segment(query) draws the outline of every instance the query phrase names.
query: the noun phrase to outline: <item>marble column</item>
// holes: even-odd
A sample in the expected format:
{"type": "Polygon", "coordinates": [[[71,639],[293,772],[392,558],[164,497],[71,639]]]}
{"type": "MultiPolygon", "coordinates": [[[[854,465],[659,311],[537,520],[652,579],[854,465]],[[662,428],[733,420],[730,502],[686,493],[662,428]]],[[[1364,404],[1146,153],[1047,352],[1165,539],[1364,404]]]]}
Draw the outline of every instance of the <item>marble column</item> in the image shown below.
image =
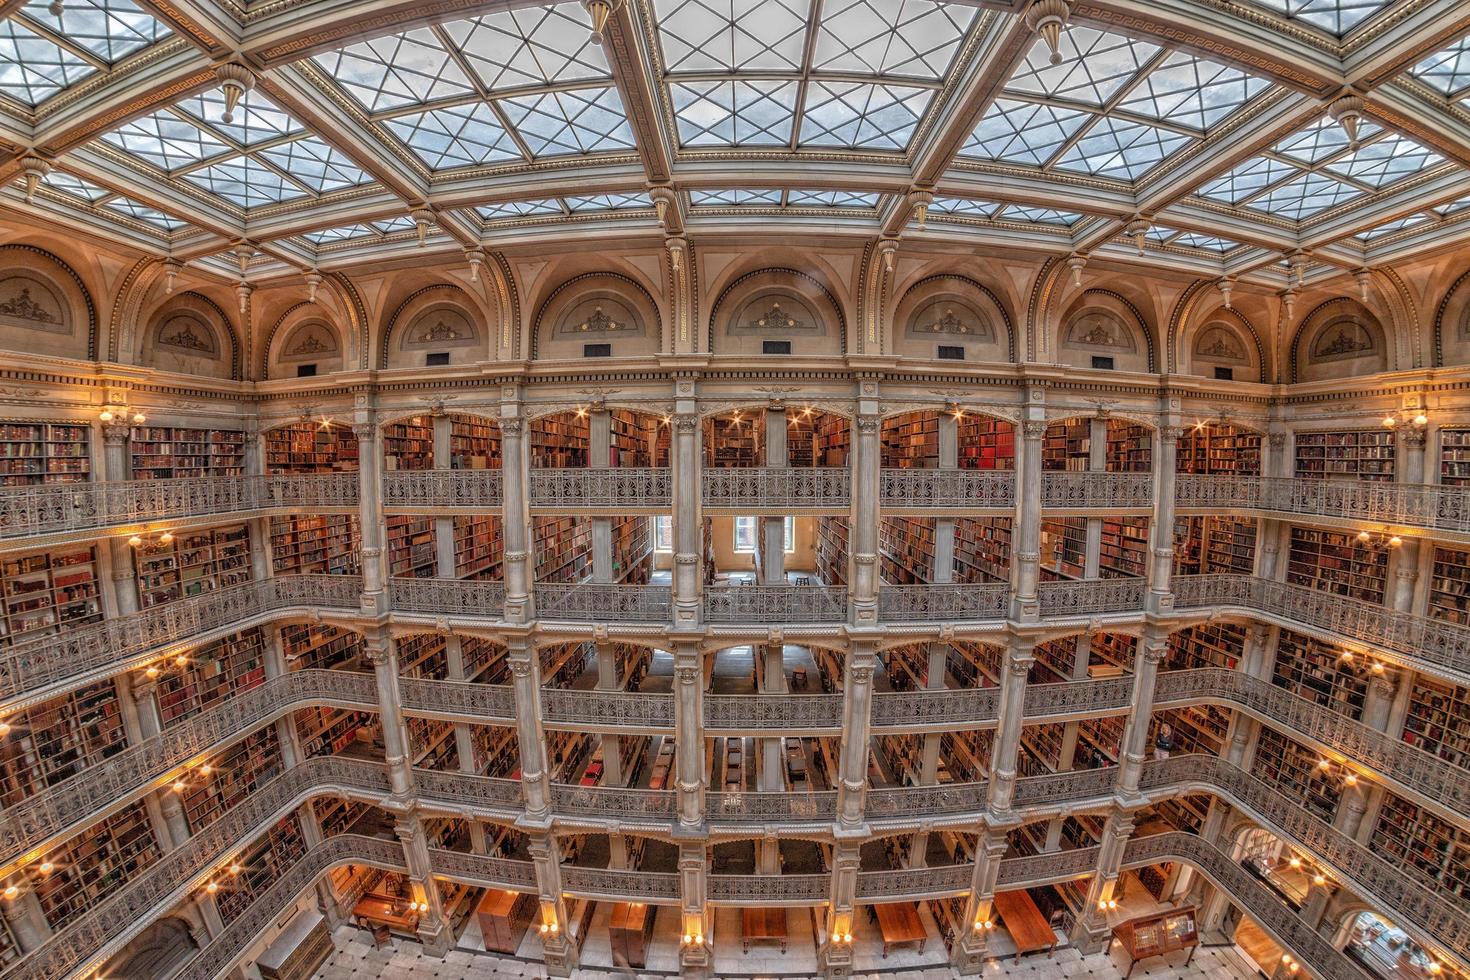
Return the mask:
{"type": "MultiPolygon", "coordinates": [[[[127,543],[128,535],[111,535],[104,538],[111,573],[110,588],[105,590],[104,599],[110,597],[114,614],[125,616],[139,612],[140,603],[132,548],[127,543]]],[[[129,479],[128,442],[131,426],[121,421],[102,424],[104,445],[102,478],[107,481],[123,481],[129,479]]]]}
{"type": "MultiPolygon", "coordinates": [[[[1042,405],[1029,406],[1019,426],[1020,450],[1018,455],[1015,530],[1015,548],[1012,566],[1012,618],[1025,623],[1039,620],[1040,610],[1038,591],[1040,576],[1042,461],[1042,442],[1047,426],[1042,405]]],[[[1040,397],[1039,389],[1033,395],[1040,397]]]]}
{"type": "Polygon", "coordinates": [[[699,840],[686,840],[679,843],[678,869],[680,881],[681,936],[679,961],[681,977],[709,980],[712,971],[714,914],[707,904],[708,884],[708,864],[706,843],[699,840]]]}
{"type": "Polygon", "coordinates": [[[674,551],[673,588],[674,623],[677,628],[688,629],[697,627],[702,618],[701,604],[703,589],[701,566],[703,547],[701,496],[700,421],[693,395],[693,382],[680,380],[677,385],[681,393],[674,418],[671,453],[672,469],[672,530],[674,551]]]}
{"type": "Polygon", "coordinates": [[[358,441],[359,515],[363,592],[361,605],[364,615],[376,616],[389,612],[389,558],[384,537],[385,525],[382,492],[382,449],[379,429],[372,410],[361,410],[352,429],[358,441]]]}
{"type": "Polygon", "coordinates": [[[867,776],[874,669],[876,661],[875,647],[872,641],[856,641],[849,655],[843,693],[843,735],[839,757],[838,814],[839,833],[862,834],[865,827],[864,807],[867,776]]]}
{"type": "Polygon", "coordinates": [[[577,968],[579,950],[568,929],[569,919],[566,909],[562,888],[559,845],[554,835],[546,831],[531,831],[529,835],[528,849],[535,869],[540,909],[539,929],[544,951],[544,961],[549,974],[558,977],[571,977],[577,968]]]}
{"type": "Polygon", "coordinates": [[[521,762],[521,781],[529,818],[539,823],[549,822],[551,814],[551,788],[540,695],[540,657],[538,651],[524,637],[514,637],[508,645],[508,661],[512,674],[515,702],[517,739],[521,762]]]}
{"type": "Polygon", "coordinates": [[[1074,943],[1085,954],[1099,951],[1106,946],[1110,933],[1110,914],[1115,910],[1124,854],[1135,825],[1132,812],[1116,808],[1108,817],[1103,829],[1096,870],[1090,882],[1086,899],[1073,936],[1074,943]]]}
{"type": "Polygon", "coordinates": [[[405,804],[413,795],[411,746],[403,720],[396,645],[385,629],[367,635],[365,646],[366,657],[373,668],[378,698],[378,708],[392,797],[405,804]]]}
{"type": "Polygon", "coordinates": [[[1010,640],[1000,679],[1000,696],[998,706],[998,726],[992,748],[991,772],[988,787],[988,806],[997,821],[1009,819],[1017,775],[1017,761],[1024,718],[1024,704],[1028,673],[1035,661],[1035,642],[1032,638],[1012,636],[1010,640]]]}
{"type": "Polygon", "coordinates": [[[52,931],[28,877],[22,872],[16,872],[2,882],[7,894],[0,901],[0,908],[22,955],[41,947],[52,936],[52,931]],[[11,887],[17,889],[13,895],[8,893],[11,887]]]}
{"type": "Polygon", "coordinates": [[[1167,655],[1167,633],[1161,627],[1147,627],[1135,654],[1131,709],[1125,727],[1119,752],[1118,793],[1121,798],[1131,800],[1141,798],[1139,789],[1143,765],[1150,753],[1148,734],[1152,715],[1156,683],[1159,667],[1167,655]]]}
{"type": "Polygon", "coordinates": [[[817,937],[819,962],[825,978],[846,978],[852,976],[853,965],[852,950],[856,900],[857,874],[860,867],[860,842],[839,840],[833,845],[833,866],[831,890],[828,903],[828,917],[825,934],[817,937]]]}
{"type": "Polygon", "coordinates": [[[503,560],[506,601],[505,616],[509,623],[526,623],[534,617],[533,594],[534,556],[531,552],[528,465],[529,461],[521,414],[521,407],[518,393],[514,399],[503,404],[499,422],[502,438],[502,483],[504,555],[503,560]]]}
{"type": "Polygon", "coordinates": [[[857,626],[874,627],[877,623],[879,576],[878,555],[879,495],[881,453],[879,444],[880,418],[873,403],[869,411],[856,417],[851,466],[852,504],[849,538],[851,553],[851,572],[849,578],[849,622],[857,626]]]}
{"type": "Polygon", "coordinates": [[[426,952],[434,956],[443,957],[454,944],[454,937],[432,870],[427,838],[422,818],[417,811],[411,811],[395,820],[394,830],[403,847],[410,885],[410,900],[429,905],[428,911],[420,912],[416,933],[426,952]]]}
{"type": "Polygon", "coordinates": [[[980,974],[993,925],[992,905],[1001,864],[1008,846],[1006,829],[982,825],[978,837],[970,893],[967,900],[965,919],[956,925],[958,933],[951,949],[950,964],[962,975],[971,976],[980,974]]]}
{"type": "Polygon", "coordinates": [[[1173,538],[1175,522],[1177,483],[1177,443],[1184,430],[1176,425],[1165,425],[1156,431],[1153,458],[1154,478],[1154,499],[1151,523],[1151,571],[1149,581],[1148,612],[1160,614],[1172,612],[1174,605],[1171,581],[1173,566],[1173,538]]]}
{"type": "Polygon", "coordinates": [[[678,824],[674,832],[690,836],[703,836],[705,820],[705,797],[708,775],[705,768],[703,709],[704,671],[703,657],[697,641],[679,641],[674,644],[675,746],[676,787],[678,794],[678,824]]]}

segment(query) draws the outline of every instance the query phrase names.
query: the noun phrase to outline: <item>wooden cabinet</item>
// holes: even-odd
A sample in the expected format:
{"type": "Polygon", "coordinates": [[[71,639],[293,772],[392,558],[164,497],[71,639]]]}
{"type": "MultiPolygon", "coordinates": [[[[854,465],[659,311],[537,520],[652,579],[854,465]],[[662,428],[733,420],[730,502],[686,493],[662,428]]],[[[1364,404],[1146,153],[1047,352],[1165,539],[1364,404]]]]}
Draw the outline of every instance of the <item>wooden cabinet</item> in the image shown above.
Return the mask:
{"type": "Polygon", "coordinates": [[[648,947],[650,943],[656,909],[644,903],[616,903],[612,909],[609,928],[614,966],[624,966],[641,969],[645,967],[648,947]]]}
{"type": "Polygon", "coordinates": [[[488,889],[476,909],[476,914],[487,951],[515,954],[536,913],[537,901],[533,894],[488,889]]]}

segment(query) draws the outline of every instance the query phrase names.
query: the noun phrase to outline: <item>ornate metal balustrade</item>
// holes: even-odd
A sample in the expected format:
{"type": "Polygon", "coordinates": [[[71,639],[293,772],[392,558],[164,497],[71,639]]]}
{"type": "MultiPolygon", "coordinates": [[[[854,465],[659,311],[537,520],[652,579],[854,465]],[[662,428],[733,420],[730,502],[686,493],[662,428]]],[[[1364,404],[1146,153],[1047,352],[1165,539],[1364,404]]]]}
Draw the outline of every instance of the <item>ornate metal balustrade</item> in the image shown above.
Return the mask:
{"type": "Polygon", "coordinates": [[[496,722],[513,725],[515,718],[514,692],[511,685],[432,680],[404,677],[399,680],[401,702],[405,713],[427,716],[473,719],[478,723],[496,722]]]}
{"type": "Polygon", "coordinates": [[[850,470],[846,468],[791,467],[787,468],[735,467],[731,468],[707,468],[702,471],[702,501],[705,507],[793,510],[846,510],[850,505],[850,470]]]}
{"type": "Polygon", "coordinates": [[[1007,470],[914,469],[886,468],[881,471],[879,487],[879,506],[883,510],[962,509],[966,510],[986,508],[1003,509],[1015,507],[1016,497],[1016,472],[1007,470]]]}
{"type": "Polygon", "coordinates": [[[623,513],[636,511],[668,509],[672,502],[671,470],[663,468],[536,468],[529,471],[530,504],[534,508],[553,509],[559,512],[572,512],[580,510],[613,511],[623,513]]]}
{"type": "Polygon", "coordinates": [[[705,695],[704,700],[704,723],[707,730],[718,732],[779,731],[787,733],[841,729],[843,695],[784,695],[705,695]]]}
{"type": "Polygon", "coordinates": [[[1154,476],[1150,473],[1121,473],[1074,471],[1044,471],[1041,475],[1041,503],[1043,508],[1066,510],[1145,510],[1152,507],[1154,476]]]}
{"type": "Polygon", "coordinates": [[[1118,773],[1116,766],[1101,769],[1081,770],[1039,776],[1021,777],[1016,780],[1013,801],[1013,806],[1042,806],[1070,803],[1078,804],[1084,801],[1108,799],[1114,791],[1118,773]]]}
{"type": "Polygon", "coordinates": [[[1235,474],[1213,475],[1177,473],[1176,478],[1176,508],[1182,510],[1202,509],[1215,513],[1226,513],[1243,510],[1251,511],[1272,509],[1266,505],[1268,478],[1235,474]]]}
{"type": "Polygon", "coordinates": [[[729,585],[706,587],[704,601],[705,621],[714,624],[818,623],[827,622],[844,622],[847,617],[847,591],[845,587],[832,587],[820,585],[794,586],[729,585]]]}
{"type": "Polygon", "coordinates": [[[540,619],[606,623],[666,623],[671,617],[672,594],[669,586],[601,584],[560,584],[538,583],[534,588],[537,615],[540,619]]]}
{"type": "Polygon", "coordinates": [[[389,470],[382,474],[383,508],[390,510],[446,508],[485,510],[497,509],[503,506],[501,470],[496,469],[430,469],[426,470],[389,470]]]}
{"type": "Polygon", "coordinates": [[[674,817],[677,805],[677,793],[672,790],[660,790],[595,786],[575,786],[564,784],[551,784],[552,807],[559,816],[563,815],[622,820],[639,819],[667,822],[674,817]]]}
{"type": "Polygon", "coordinates": [[[872,698],[871,725],[877,729],[908,728],[923,729],[939,726],[986,727],[994,725],[998,718],[999,691],[994,688],[876,693],[872,698]]]}
{"type": "Polygon", "coordinates": [[[429,848],[431,866],[435,875],[472,883],[480,886],[512,890],[534,890],[537,886],[534,864],[530,861],[492,857],[438,848],[429,848]]]}
{"type": "Polygon", "coordinates": [[[391,582],[390,599],[393,610],[399,612],[457,616],[470,616],[497,619],[504,618],[505,588],[503,582],[441,578],[418,578],[396,577],[391,582]]]}
{"type": "Polygon", "coordinates": [[[1004,619],[1008,612],[1010,587],[1003,583],[990,584],[884,585],[879,589],[879,617],[884,622],[903,622],[924,621],[935,622],[1004,619]]]}
{"type": "Polygon", "coordinates": [[[1371,481],[1217,475],[1178,475],[1175,504],[1180,508],[1219,511],[1261,511],[1349,519],[1470,534],[1470,492],[1459,486],[1385,483],[1371,481]]]}
{"type": "Polygon", "coordinates": [[[1137,612],[1142,610],[1147,585],[1144,578],[1117,578],[1043,582],[1037,587],[1042,616],[1059,617],[1122,612],[1137,612]]]}
{"type": "Polygon", "coordinates": [[[1021,857],[1005,858],[1001,862],[996,886],[1012,886],[1034,882],[1038,884],[1055,883],[1087,875],[1095,871],[1098,865],[1101,847],[1094,846],[1021,857]]]}
{"type": "Polygon", "coordinates": [[[837,791],[809,791],[805,792],[712,792],[707,794],[707,813],[710,823],[830,823],[836,816],[837,791]]]}
{"type": "Polygon", "coordinates": [[[1023,706],[1023,715],[1029,719],[1059,715],[1080,716],[1096,713],[1103,714],[1124,711],[1132,704],[1133,678],[1126,676],[1105,679],[1049,683],[1028,686],[1023,706]]]}
{"type": "Polygon", "coordinates": [[[546,724],[575,729],[623,728],[632,731],[672,731],[674,727],[674,697],[670,694],[639,693],[620,691],[586,691],[546,689],[541,692],[542,715],[546,724]]]}
{"type": "Polygon", "coordinates": [[[415,768],[413,772],[415,785],[422,799],[451,812],[457,812],[467,805],[493,811],[520,813],[525,807],[521,780],[472,775],[456,772],[415,768]]]}
{"type": "Polygon", "coordinates": [[[590,868],[568,865],[561,868],[563,890],[579,897],[619,901],[643,901],[659,904],[677,904],[680,897],[679,874],[590,868]]]}
{"type": "Polygon", "coordinates": [[[911,820],[918,814],[925,819],[939,816],[976,813],[985,809],[987,782],[975,782],[931,786],[877,787],[869,789],[865,796],[865,814],[869,819],[881,821],[886,817],[902,817],[911,820]]]}
{"type": "Polygon", "coordinates": [[[795,905],[820,904],[830,897],[832,878],[830,874],[783,874],[777,875],[731,875],[711,874],[707,880],[708,898],[712,903],[730,905],[761,903],[769,905],[795,905]]]}
{"type": "Polygon", "coordinates": [[[277,475],[247,478],[259,490],[255,505],[256,509],[278,509],[294,512],[311,512],[323,510],[351,511],[359,506],[360,483],[358,474],[351,472],[340,473],[277,475]]]}
{"type": "Polygon", "coordinates": [[[856,894],[859,899],[873,900],[917,897],[941,897],[969,892],[973,877],[973,866],[969,864],[914,869],[860,872],[857,876],[856,894]]]}

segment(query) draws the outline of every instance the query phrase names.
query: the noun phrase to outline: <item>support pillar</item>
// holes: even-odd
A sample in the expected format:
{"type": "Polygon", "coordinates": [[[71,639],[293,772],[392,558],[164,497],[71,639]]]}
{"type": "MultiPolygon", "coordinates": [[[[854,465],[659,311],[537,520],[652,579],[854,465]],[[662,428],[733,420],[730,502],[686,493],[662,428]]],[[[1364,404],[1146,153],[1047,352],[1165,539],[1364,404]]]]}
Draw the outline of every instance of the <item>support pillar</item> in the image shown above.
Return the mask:
{"type": "Polygon", "coordinates": [[[1119,797],[1125,800],[1141,800],[1140,785],[1143,764],[1149,753],[1148,736],[1153,708],[1156,681],[1159,667],[1168,654],[1167,634],[1162,627],[1146,627],[1135,657],[1131,709],[1120,745],[1117,789],[1119,797]]]}
{"type": "Polygon", "coordinates": [[[860,864],[860,842],[838,840],[833,846],[833,869],[831,890],[828,905],[829,913],[825,934],[818,937],[818,959],[825,978],[836,980],[853,976],[852,937],[854,925],[857,875],[860,864]]]}
{"type": "Polygon", "coordinates": [[[1027,637],[1014,637],[1010,639],[1000,679],[1000,697],[998,705],[998,727],[993,743],[990,779],[987,792],[989,810],[998,822],[1009,821],[1017,774],[1017,761],[1024,718],[1024,701],[1028,674],[1035,661],[1035,641],[1027,637]]]}
{"type": "Polygon", "coordinates": [[[421,911],[416,931],[420,942],[430,955],[442,958],[454,944],[454,938],[432,870],[427,840],[421,817],[415,809],[397,818],[394,824],[394,830],[403,846],[410,885],[410,900],[429,905],[428,911],[421,911]]]}
{"type": "Polygon", "coordinates": [[[410,745],[403,719],[396,645],[384,628],[366,635],[365,650],[367,659],[373,668],[377,691],[379,718],[385,749],[385,760],[388,766],[391,792],[390,804],[396,801],[400,807],[408,805],[414,792],[413,788],[410,745]]]}
{"type": "Polygon", "coordinates": [[[579,951],[576,942],[568,932],[569,918],[566,911],[561,880],[559,847],[554,835],[546,831],[532,831],[528,847],[535,869],[540,909],[540,924],[544,959],[549,975],[559,977],[571,977],[577,968],[579,951]]]}
{"type": "Polygon", "coordinates": [[[52,930],[28,878],[23,872],[17,872],[4,880],[5,896],[0,901],[0,907],[22,955],[41,947],[52,935],[52,930]],[[8,892],[11,887],[17,889],[13,895],[8,892]]]}
{"type": "Polygon", "coordinates": [[[379,429],[372,409],[358,411],[353,431],[358,440],[359,517],[363,590],[361,608],[365,616],[385,615],[389,610],[388,587],[388,573],[389,559],[384,538],[384,519],[382,495],[382,452],[379,429]]]}
{"type": "Polygon", "coordinates": [[[544,824],[551,820],[551,790],[540,696],[540,657],[525,637],[514,637],[508,644],[508,661],[512,674],[515,701],[517,737],[522,769],[521,781],[530,820],[544,824]]]}
{"type": "Polygon", "coordinates": [[[1107,946],[1111,930],[1109,916],[1116,908],[1123,859],[1127,842],[1135,826],[1132,812],[1116,808],[1109,816],[1103,830],[1097,868],[1089,886],[1087,899],[1074,931],[1073,941],[1085,955],[1099,951],[1107,946]]]}
{"type": "MultiPolygon", "coordinates": [[[[105,591],[104,599],[109,592],[115,616],[126,616],[139,612],[140,605],[134,565],[133,552],[124,535],[106,536],[105,545],[111,570],[111,589],[105,591]]],[[[102,479],[109,481],[123,481],[129,479],[128,442],[131,428],[129,423],[120,420],[101,424],[104,445],[102,479]]]]}
{"type": "MultiPolygon", "coordinates": [[[[759,518],[759,533],[761,537],[759,580],[758,584],[772,586],[786,585],[785,554],[785,518],[780,516],[759,518]]],[[[768,469],[785,469],[789,467],[787,419],[784,404],[774,401],[765,411],[765,464],[768,469]]]]}
{"type": "Polygon", "coordinates": [[[674,833],[703,839],[705,827],[705,794],[708,776],[704,764],[704,741],[703,708],[704,673],[703,657],[696,640],[675,642],[674,684],[676,789],[678,793],[678,824],[674,833]]]}
{"type": "MultiPolygon", "coordinates": [[[[936,733],[924,734],[920,764],[919,786],[937,786],[942,735],[936,733]]],[[[946,676],[949,647],[947,643],[938,642],[927,645],[928,658],[925,689],[932,691],[945,690],[946,676]]],[[[927,847],[930,834],[926,831],[918,831],[912,839],[908,851],[907,867],[913,869],[925,867],[927,863],[927,847]]]]}
{"type": "Polygon", "coordinates": [[[961,975],[973,976],[980,974],[993,925],[992,905],[1001,864],[1007,849],[1007,833],[1004,828],[982,825],[977,841],[976,860],[965,914],[951,949],[950,963],[961,975]]]}
{"type": "Polygon", "coordinates": [[[1016,509],[1016,549],[1013,555],[1012,600],[1011,617],[1022,622],[1036,622],[1040,614],[1038,590],[1040,575],[1042,463],[1042,442],[1047,426],[1041,388],[1027,388],[1027,401],[1020,426],[1021,444],[1017,464],[1016,509]]]}
{"type": "MultiPolygon", "coordinates": [[[[1173,540],[1175,521],[1177,485],[1177,443],[1184,430],[1176,424],[1166,424],[1155,431],[1155,450],[1152,455],[1154,472],[1154,497],[1151,530],[1152,545],[1151,552],[1152,563],[1149,584],[1147,611],[1158,614],[1171,613],[1174,607],[1171,579],[1173,567],[1173,540]]],[[[1169,400],[1177,404],[1177,397],[1170,395],[1169,400]]]]}
{"type": "Polygon", "coordinates": [[[532,587],[534,561],[529,534],[531,524],[528,488],[528,457],[519,389],[508,385],[504,390],[507,396],[502,403],[502,411],[498,420],[502,437],[502,492],[503,514],[502,530],[505,548],[503,560],[506,602],[505,615],[507,622],[521,624],[534,618],[532,587]]]}
{"type": "MultiPolygon", "coordinates": [[[[476,759],[477,752],[471,728],[466,722],[454,722],[453,731],[459,768],[461,772],[470,775],[480,775],[476,759]]],[[[463,682],[468,680],[464,664],[462,639],[457,635],[451,633],[445,636],[446,679],[455,682],[463,682]]],[[[480,821],[471,819],[466,821],[468,827],[472,853],[483,855],[489,853],[484,826],[480,821]]]]}
{"type": "Polygon", "coordinates": [[[674,417],[671,452],[672,470],[672,526],[674,565],[672,578],[674,623],[676,628],[693,629],[701,622],[703,584],[701,566],[703,547],[701,500],[700,420],[692,380],[679,379],[676,383],[676,413],[674,417]]]}
{"type": "Polygon", "coordinates": [[[876,654],[873,641],[856,641],[849,656],[843,694],[843,737],[840,749],[838,799],[838,834],[864,834],[866,829],[864,810],[870,735],[871,705],[876,654]]]}
{"type": "MultiPolygon", "coordinates": [[[[783,737],[764,737],[757,740],[760,762],[758,769],[757,789],[762,792],[778,793],[786,791],[784,741],[783,737]]],[[[779,697],[785,694],[787,689],[784,667],[784,643],[774,642],[758,646],[755,653],[762,658],[759,690],[761,695],[779,697]]],[[[765,875],[781,874],[779,840],[768,836],[755,841],[757,873],[765,875]]]]}
{"type": "Polygon", "coordinates": [[[849,577],[849,622],[855,626],[873,627],[877,625],[879,575],[878,550],[879,506],[878,502],[881,456],[879,436],[881,422],[876,401],[876,385],[864,381],[862,389],[872,388],[874,397],[860,399],[860,413],[856,419],[852,458],[852,506],[850,522],[851,571],[849,577]]]}
{"type": "Polygon", "coordinates": [[[681,924],[680,957],[680,977],[708,980],[712,974],[712,956],[714,916],[707,903],[708,869],[706,845],[703,841],[684,841],[679,844],[678,866],[680,878],[681,924]]]}

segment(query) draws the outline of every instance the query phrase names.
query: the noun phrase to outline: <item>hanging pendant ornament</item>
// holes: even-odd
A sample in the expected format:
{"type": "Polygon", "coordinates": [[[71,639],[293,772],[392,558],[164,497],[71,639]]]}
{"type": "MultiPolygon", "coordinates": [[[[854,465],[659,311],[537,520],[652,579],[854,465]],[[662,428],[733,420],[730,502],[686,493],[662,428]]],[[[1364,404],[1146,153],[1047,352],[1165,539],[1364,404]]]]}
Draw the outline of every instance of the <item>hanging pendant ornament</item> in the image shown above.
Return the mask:
{"type": "Polygon", "coordinates": [[[171,294],[174,290],[177,278],[182,268],[181,263],[171,257],[164,262],[165,288],[166,294],[171,294]]]}
{"type": "Polygon", "coordinates": [[[1072,282],[1074,287],[1080,287],[1082,283],[1082,271],[1087,263],[1087,256],[1081,253],[1074,252],[1068,258],[1066,263],[1072,274],[1072,282]]]}
{"type": "Polygon", "coordinates": [[[882,239],[878,246],[882,259],[885,273],[890,274],[894,272],[898,243],[896,239],[882,239]]]}
{"type": "Polygon", "coordinates": [[[23,159],[22,165],[25,187],[25,199],[28,204],[33,204],[35,195],[41,180],[51,172],[53,166],[48,162],[37,157],[29,156],[23,159]]]}
{"type": "Polygon", "coordinates": [[[1348,139],[1348,149],[1357,150],[1361,122],[1363,118],[1364,100],[1356,95],[1345,95],[1335,100],[1328,108],[1329,115],[1340,125],[1348,139]]]}
{"type": "Polygon", "coordinates": [[[59,18],[64,14],[64,4],[59,0],[53,0],[48,7],[49,13],[53,16],[59,18]]]}
{"type": "Polygon", "coordinates": [[[1303,286],[1305,274],[1308,264],[1308,254],[1300,250],[1295,250],[1288,258],[1288,267],[1297,288],[1303,286]]]}
{"type": "Polygon", "coordinates": [[[1044,40],[1050,51],[1050,64],[1057,65],[1064,61],[1060,50],[1060,34],[1067,25],[1070,14],[1070,7],[1067,0],[1040,0],[1029,8],[1025,16],[1027,25],[1044,40]]]}
{"type": "Polygon", "coordinates": [[[1136,217],[1127,224],[1124,229],[1124,234],[1134,240],[1137,254],[1141,256],[1144,252],[1146,237],[1151,225],[1149,221],[1140,217],[1136,217]]]}
{"type": "Polygon", "coordinates": [[[246,276],[250,264],[257,252],[253,245],[246,242],[239,242],[235,247],[233,251],[236,258],[241,278],[246,276]]]}
{"type": "Polygon", "coordinates": [[[1371,270],[1366,267],[1355,270],[1354,277],[1359,289],[1359,297],[1361,302],[1365,304],[1369,301],[1369,289],[1371,281],[1371,270]]]}
{"type": "Polygon", "coordinates": [[[237,284],[236,289],[239,305],[239,311],[242,316],[247,312],[253,288],[249,283],[242,280],[237,284]]]}
{"type": "Polygon", "coordinates": [[[221,118],[223,122],[228,124],[233,122],[235,111],[244,95],[253,88],[255,81],[254,72],[242,65],[232,64],[218,66],[215,72],[224,96],[225,103],[221,118]]]}
{"type": "Polygon", "coordinates": [[[1228,310],[1233,309],[1231,297],[1235,280],[1233,277],[1228,276],[1221,279],[1217,282],[1217,287],[1223,299],[1224,308],[1228,310]]]}
{"type": "Polygon", "coordinates": [[[603,44],[607,24],[611,16],[622,4],[623,0],[583,0],[583,5],[591,19],[591,31],[590,40],[595,44],[599,45],[603,44]]]}
{"type": "Polygon", "coordinates": [[[924,229],[926,225],[928,210],[933,200],[934,196],[932,192],[924,190],[914,190],[907,196],[911,209],[911,216],[920,230],[924,229]]]}
{"type": "Polygon", "coordinates": [[[464,253],[470,272],[470,282],[479,282],[480,271],[485,261],[485,255],[483,251],[479,249],[466,249],[464,253]]]}
{"type": "Polygon", "coordinates": [[[433,211],[427,208],[416,208],[410,213],[416,227],[419,247],[425,247],[429,227],[434,223],[435,216],[433,211]]]}
{"type": "Polygon", "coordinates": [[[1296,297],[1296,292],[1295,288],[1290,288],[1283,293],[1283,299],[1286,323],[1289,325],[1293,322],[1296,297]]]}
{"type": "Polygon", "coordinates": [[[677,274],[681,272],[683,268],[685,245],[684,239],[676,237],[666,239],[666,246],[669,250],[671,267],[672,271],[677,274]]]}
{"type": "Polygon", "coordinates": [[[319,288],[323,281],[323,276],[314,268],[305,274],[304,279],[308,292],[308,303],[316,303],[318,295],[319,288]]]}

